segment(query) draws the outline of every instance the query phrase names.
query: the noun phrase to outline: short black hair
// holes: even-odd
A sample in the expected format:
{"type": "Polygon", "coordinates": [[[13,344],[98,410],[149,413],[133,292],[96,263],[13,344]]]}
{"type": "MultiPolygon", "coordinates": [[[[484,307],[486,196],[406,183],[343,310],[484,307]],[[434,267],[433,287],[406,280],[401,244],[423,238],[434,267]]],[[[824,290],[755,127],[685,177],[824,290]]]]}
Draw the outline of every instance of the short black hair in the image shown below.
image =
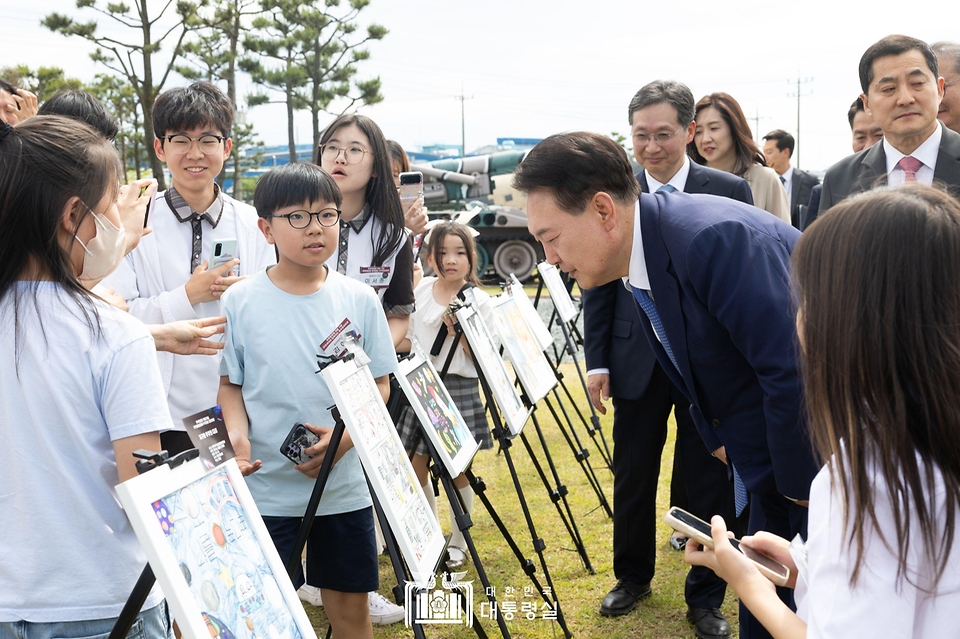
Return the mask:
{"type": "Polygon", "coordinates": [[[853,128],[853,124],[855,116],[859,112],[865,112],[865,108],[861,97],[858,96],[854,102],[853,102],[848,110],[848,120],[852,131],[853,128]]]}
{"type": "Polygon", "coordinates": [[[210,82],[200,81],[185,87],[171,89],[160,94],[155,101],[152,112],[155,135],[163,141],[163,137],[171,132],[184,131],[203,126],[210,126],[218,130],[224,137],[230,137],[230,132],[234,122],[234,107],[226,95],[210,82]]]}
{"type": "Polygon", "coordinates": [[[667,103],[673,106],[677,113],[677,120],[681,126],[688,127],[695,117],[695,101],[691,90],[685,85],[679,82],[671,80],[657,80],[642,87],[633,97],[628,107],[628,124],[632,124],[632,117],[635,112],[641,109],[658,104],[667,103]]]}
{"type": "Polygon", "coordinates": [[[763,141],[770,140],[775,140],[777,149],[781,151],[785,149],[789,149],[791,158],[794,153],[795,145],[795,139],[791,134],[784,130],[780,129],[775,130],[770,132],[763,137],[763,141]]]}
{"type": "Polygon", "coordinates": [[[319,202],[332,203],[339,209],[342,203],[342,194],[334,179],[325,171],[316,165],[307,163],[290,163],[271,170],[260,178],[254,190],[253,201],[259,217],[268,218],[279,209],[308,202],[314,203],[319,202]]]}
{"type": "Polygon", "coordinates": [[[38,115],[61,115],[79,120],[94,128],[107,140],[114,141],[119,131],[118,120],[105,109],[102,103],[95,96],[83,91],[62,90],[41,105],[38,111],[38,115]]]}
{"type": "Polygon", "coordinates": [[[869,87],[873,80],[873,70],[872,66],[875,60],[882,57],[899,55],[910,51],[917,50],[923,55],[929,69],[936,79],[939,75],[937,58],[930,46],[924,41],[904,35],[889,35],[870,46],[863,55],[859,64],[859,76],[863,94],[868,94],[869,87]]]}
{"type": "Polygon", "coordinates": [[[582,213],[590,199],[598,192],[606,192],[616,201],[623,203],[636,200],[639,195],[640,187],[634,175],[632,165],[623,147],[610,138],[590,132],[572,132],[552,135],[536,145],[523,160],[514,173],[513,187],[525,193],[542,189],[550,191],[554,196],[557,206],[568,213],[575,215],[582,213]]]}

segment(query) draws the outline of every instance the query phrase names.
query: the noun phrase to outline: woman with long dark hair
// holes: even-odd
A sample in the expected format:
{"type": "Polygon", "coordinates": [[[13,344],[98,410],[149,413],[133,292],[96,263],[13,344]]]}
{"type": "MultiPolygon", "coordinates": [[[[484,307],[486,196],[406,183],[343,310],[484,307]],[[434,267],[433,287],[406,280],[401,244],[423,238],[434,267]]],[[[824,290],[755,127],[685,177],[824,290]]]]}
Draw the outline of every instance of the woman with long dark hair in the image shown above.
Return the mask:
{"type": "Polygon", "coordinates": [[[717,552],[699,552],[698,544],[688,544],[687,562],[711,567],[732,586],[748,608],[775,637],[943,637],[957,634],[956,612],[960,604],[960,538],[957,533],[960,510],[960,257],[960,202],[941,192],[921,185],[869,192],[836,205],[801,237],[793,253],[794,283],[798,304],[797,322],[811,440],[824,465],[810,490],[809,535],[804,547],[763,532],[742,542],[788,565],[797,579],[798,616],[787,609],[755,567],[727,543],[723,519],[714,516],[712,533],[717,552]]]}
{"type": "Polygon", "coordinates": [[[703,97],[696,105],[696,130],[693,141],[687,145],[688,155],[699,164],[734,174],[745,179],[750,186],[755,205],[790,223],[789,199],[777,173],[767,167],[763,154],[753,138],[745,116],[737,101],[727,93],[718,92],[703,97]]]}

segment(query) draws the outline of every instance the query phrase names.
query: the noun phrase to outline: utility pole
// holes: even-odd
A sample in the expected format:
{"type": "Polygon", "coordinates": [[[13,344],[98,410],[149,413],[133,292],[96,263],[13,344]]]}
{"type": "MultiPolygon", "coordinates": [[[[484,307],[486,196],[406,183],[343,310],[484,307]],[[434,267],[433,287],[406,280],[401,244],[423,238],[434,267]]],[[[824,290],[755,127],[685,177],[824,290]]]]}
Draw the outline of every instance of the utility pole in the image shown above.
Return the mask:
{"type": "MultiPolygon", "coordinates": [[[[800,150],[802,146],[800,142],[801,134],[800,125],[801,127],[801,99],[802,95],[809,95],[812,91],[804,94],[802,90],[802,85],[806,84],[813,81],[813,77],[800,78],[799,73],[796,82],[796,92],[787,94],[790,97],[796,97],[797,101],[797,115],[796,138],[797,142],[795,154],[793,158],[796,169],[800,169],[800,150]]],[[[788,83],[793,84],[793,81],[788,80],[788,83]]]]}
{"type": "Polygon", "coordinates": [[[465,132],[465,100],[474,98],[472,96],[464,96],[463,83],[461,86],[461,94],[453,97],[461,102],[461,158],[466,157],[465,132]]]}

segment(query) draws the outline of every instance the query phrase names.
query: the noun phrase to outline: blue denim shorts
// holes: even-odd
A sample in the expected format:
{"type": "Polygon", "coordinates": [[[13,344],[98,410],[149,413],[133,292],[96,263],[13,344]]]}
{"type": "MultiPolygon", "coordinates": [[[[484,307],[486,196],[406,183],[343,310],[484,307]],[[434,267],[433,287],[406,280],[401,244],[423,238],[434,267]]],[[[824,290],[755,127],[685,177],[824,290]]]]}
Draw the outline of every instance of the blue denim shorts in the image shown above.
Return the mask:
{"type": "MultiPolygon", "coordinates": [[[[104,619],[63,622],[37,623],[24,621],[8,622],[0,622],[0,639],[107,639],[116,621],[116,617],[104,619]]],[[[127,639],[173,639],[172,624],[165,599],[156,606],[140,613],[127,635],[127,639]]]]}

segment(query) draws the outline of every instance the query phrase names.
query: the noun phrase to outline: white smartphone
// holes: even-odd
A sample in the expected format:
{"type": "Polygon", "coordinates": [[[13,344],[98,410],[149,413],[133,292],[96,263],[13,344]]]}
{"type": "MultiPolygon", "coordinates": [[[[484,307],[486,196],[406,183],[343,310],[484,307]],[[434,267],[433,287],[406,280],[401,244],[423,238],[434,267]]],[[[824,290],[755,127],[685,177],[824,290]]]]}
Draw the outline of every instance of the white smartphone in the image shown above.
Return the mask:
{"type": "Polygon", "coordinates": [[[421,172],[418,171],[414,172],[403,172],[399,174],[399,193],[401,201],[405,209],[414,201],[423,197],[423,176],[421,172]]]}
{"type": "Polygon", "coordinates": [[[236,258],[237,250],[237,239],[232,239],[214,240],[208,260],[208,270],[216,268],[236,258]]]}
{"type": "MultiPolygon", "coordinates": [[[[667,512],[664,518],[667,524],[677,531],[685,534],[707,548],[713,549],[714,545],[709,524],[686,511],[676,507],[671,507],[667,512]]],[[[758,569],[765,577],[778,586],[786,586],[791,572],[788,567],[746,546],[741,545],[737,539],[730,539],[730,543],[756,565],[758,569]]]]}

